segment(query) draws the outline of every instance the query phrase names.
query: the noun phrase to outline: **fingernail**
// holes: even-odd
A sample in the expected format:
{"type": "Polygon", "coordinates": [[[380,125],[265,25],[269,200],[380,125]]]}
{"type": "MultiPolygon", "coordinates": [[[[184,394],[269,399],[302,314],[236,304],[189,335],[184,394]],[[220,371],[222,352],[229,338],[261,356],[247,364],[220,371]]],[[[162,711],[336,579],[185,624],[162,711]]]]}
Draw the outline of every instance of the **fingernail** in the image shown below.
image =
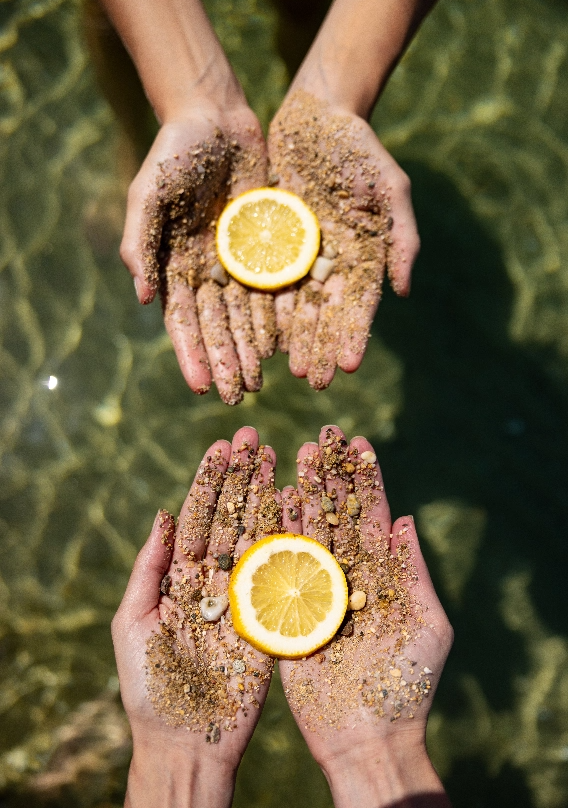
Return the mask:
{"type": "Polygon", "coordinates": [[[168,522],[172,522],[174,518],[166,509],[160,508],[157,513],[155,518],[153,527],[156,528],[156,527],[163,528],[168,522]]]}
{"type": "Polygon", "coordinates": [[[140,290],[140,281],[139,279],[136,275],[133,280],[137,297],[140,303],[141,302],[140,290]]]}

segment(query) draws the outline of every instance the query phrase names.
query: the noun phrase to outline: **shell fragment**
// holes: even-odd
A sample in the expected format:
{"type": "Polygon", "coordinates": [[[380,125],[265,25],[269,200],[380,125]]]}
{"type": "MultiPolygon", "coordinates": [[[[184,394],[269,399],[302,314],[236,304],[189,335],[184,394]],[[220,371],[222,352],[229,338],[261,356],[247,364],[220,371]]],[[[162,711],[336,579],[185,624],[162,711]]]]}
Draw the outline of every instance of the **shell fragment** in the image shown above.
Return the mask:
{"type": "Polygon", "coordinates": [[[220,262],[216,262],[213,266],[210,271],[210,277],[217,282],[220,286],[226,286],[229,282],[229,276],[223,267],[220,262]]]}
{"type": "Polygon", "coordinates": [[[200,603],[200,608],[203,619],[207,622],[216,622],[226,610],[229,604],[227,595],[203,597],[200,603]]]}
{"type": "Polygon", "coordinates": [[[323,256],[318,256],[314,262],[310,271],[310,275],[313,279],[323,283],[325,282],[331,273],[334,267],[334,261],[323,256]]]}

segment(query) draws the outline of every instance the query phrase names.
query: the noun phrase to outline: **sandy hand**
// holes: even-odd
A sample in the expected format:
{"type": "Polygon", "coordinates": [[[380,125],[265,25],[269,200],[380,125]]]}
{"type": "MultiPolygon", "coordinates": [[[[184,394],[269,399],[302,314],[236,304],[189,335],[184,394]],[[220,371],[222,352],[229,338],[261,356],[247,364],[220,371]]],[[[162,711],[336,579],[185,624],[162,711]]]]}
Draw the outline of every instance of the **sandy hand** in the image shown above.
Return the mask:
{"type": "Polygon", "coordinates": [[[349,445],[338,427],[322,428],[319,445],[306,443],[298,453],[298,489],[287,488],[282,492],[283,528],[292,532],[301,532],[327,545],[346,572],[353,605],[335,639],[304,661],[281,661],[279,665],[287,698],[313,756],[324,766],[341,755],[366,750],[400,732],[415,733],[423,741],[428,709],[452,641],[452,630],[435,593],[418,544],[413,519],[407,516],[392,523],[381,474],[373,449],[364,438],[354,438],[349,445]]]}
{"type": "Polygon", "coordinates": [[[195,393],[206,393],[214,379],[222,399],[229,404],[239,403],[245,390],[256,391],[262,386],[260,359],[270,356],[274,350],[274,304],[272,295],[250,291],[228,277],[218,263],[215,247],[215,221],[228,200],[246,190],[266,184],[266,146],[257,120],[249,108],[231,115],[229,121],[215,120],[198,111],[193,117],[169,123],[162,127],[139,173],[130,187],[121,256],[134,278],[138,297],[141,303],[150,303],[159,288],[162,298],[165,323],[186,381],[195,393]]]}
{"type": "Polygon", "coordinates": [[[270,447],[259,447],[257,433],[251,427],[237,431],[231,446],[226,440],[215,443],[205,455],[183,507],[176,531],[173,517],[163,511],[159,513],[150,537],[139,555],[125,595],[112,626],[123,701],[132,726],[135,747],[166,742],[198,755],[208,741],[213,759],[236,769],[256,724],[267,693],[273,661],[252,648],[234,633],[226,598],[230,567],[255,538],[280,530],[280,498],[273,485],[275,457],[270,447]]]}
{"type": "Polygon", "coordinates": [[[278,185],[300,195],[318,216],[322,229],[323,255],[333,262],[333,270],[324,283],[307,276],[296,291],[289,290],[276,296],[276,308],[280,348],[290,353],[290,367],[295,376],[306,377],[313,388],[321,390],[330,384],[337,366],[350,373],[358,368],[364,355],[371,324],[380,300],[383,277],[387,269],[394,290],[400,295],[409,295],[411,268],[420,246],[410,196],[410,184],[407,176],[383,147],[367,123],[355,115],[334,108],[303,90],[297,90],[286,99],[271,125],[268,142],[271,170],[278,185]]]}

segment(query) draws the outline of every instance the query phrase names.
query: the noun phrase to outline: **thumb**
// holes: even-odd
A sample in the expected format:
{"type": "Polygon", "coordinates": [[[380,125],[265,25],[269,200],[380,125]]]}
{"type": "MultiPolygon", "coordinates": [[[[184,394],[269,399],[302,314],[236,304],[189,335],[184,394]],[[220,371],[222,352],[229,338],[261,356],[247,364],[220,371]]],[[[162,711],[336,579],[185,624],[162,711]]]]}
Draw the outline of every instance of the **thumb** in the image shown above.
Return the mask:
{"type": "Polygon", "coordinates": [[[412,564],[416,574],[415,591],[423,606],[427,606],[431,610],[443,612],[441,605],[435,590],[424,558],[419,543],[413,516],[406,516],[396,520],[392,527],[391,553],[396,554],[400,545],[406,545],[410,553],[412,564]]]}
{"type": "Polygon", "coordinates": [[[174,547],[175,521],[173,516],[165,510],[160,509],[156,517],[149,537],[137,556],[125,593],[117,614],[128,621],[142,619],[157,607],[160,594],[160,585],[163,577],[169,567],[174,547]]]}
{"type": "Polygon", "coordinates": [[[148,169],[145,164],[130,186],[127,202],[125,223],[122,241],[120,247],[120,257],[130,273],[133,279],[137,296],[140,303],[145,304],[152,302],[158,289],[159,279],[157,256],[161,238],[164,215],[154,191],[150,190],[156,183],[153,171],[148,169]]]}

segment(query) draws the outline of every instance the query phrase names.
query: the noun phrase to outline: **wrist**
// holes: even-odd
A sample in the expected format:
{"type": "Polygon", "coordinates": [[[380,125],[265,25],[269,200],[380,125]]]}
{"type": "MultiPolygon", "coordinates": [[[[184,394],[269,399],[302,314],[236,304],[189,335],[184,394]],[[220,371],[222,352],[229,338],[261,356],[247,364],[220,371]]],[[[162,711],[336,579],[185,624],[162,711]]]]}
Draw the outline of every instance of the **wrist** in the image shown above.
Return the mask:
{"type": "Polygon", "coordinates": [[[217,103],[217,99],[210,97],[199,97],[190,99],[176,107],[170,107],[161,122],[162,126],[178,124],[184,122],[194,122],[199,119],[206,121],[224,131],[239,129],[244,126],[262,131],[258,119],[244,97],[235,96],[221,104],[217,103]]]}
{"type": "Polygon", "coordinates": [[[129,771],[125,804],[125,808],[202,808],[230,808],[233,797],[236,769],[218,756],[217,749],[205,744],[203,736],[192,738],[196,742],[184,748],[166,740],[162,743],[146,744],[134,741],[134,749],[129,771]]]}
{"type": "Polygon", "coordinates": [[[322,768],[330,786],[335,808],[385,808],[396,805],[402,808],[450,808],[450,804],[440,780],[430,760],[423,739],[402,731],[389,739],[356,747],[332,761],[327,762],[322,768]]]}
{"type": "Polygon", "coordinates": [[[288,95],[292,95],[296,90],[302,90],[339,111],[355,115],[367,120],[372,112],[376,97],[375,91],[367,92],[362,85],[353,86],[350,81],[344,81],[339,73],[334,69],[327,70],[324,63],[316,67],[311,63],[306,63],[297,74],[289,88],[288,95]]]}
{"type": "Polygon", "coordinates": [[[180,82],[175,92],[162,95],[158,103],[153,103],[154,110],[161,125],[194,116],[197,111],[214,120],[231,114],[236,110],[249,109],[243,90],[230,65],[226,65],[217,63],[204,80],[191,78],[188,74],[187,80],[180,76],[180,82]]]}

